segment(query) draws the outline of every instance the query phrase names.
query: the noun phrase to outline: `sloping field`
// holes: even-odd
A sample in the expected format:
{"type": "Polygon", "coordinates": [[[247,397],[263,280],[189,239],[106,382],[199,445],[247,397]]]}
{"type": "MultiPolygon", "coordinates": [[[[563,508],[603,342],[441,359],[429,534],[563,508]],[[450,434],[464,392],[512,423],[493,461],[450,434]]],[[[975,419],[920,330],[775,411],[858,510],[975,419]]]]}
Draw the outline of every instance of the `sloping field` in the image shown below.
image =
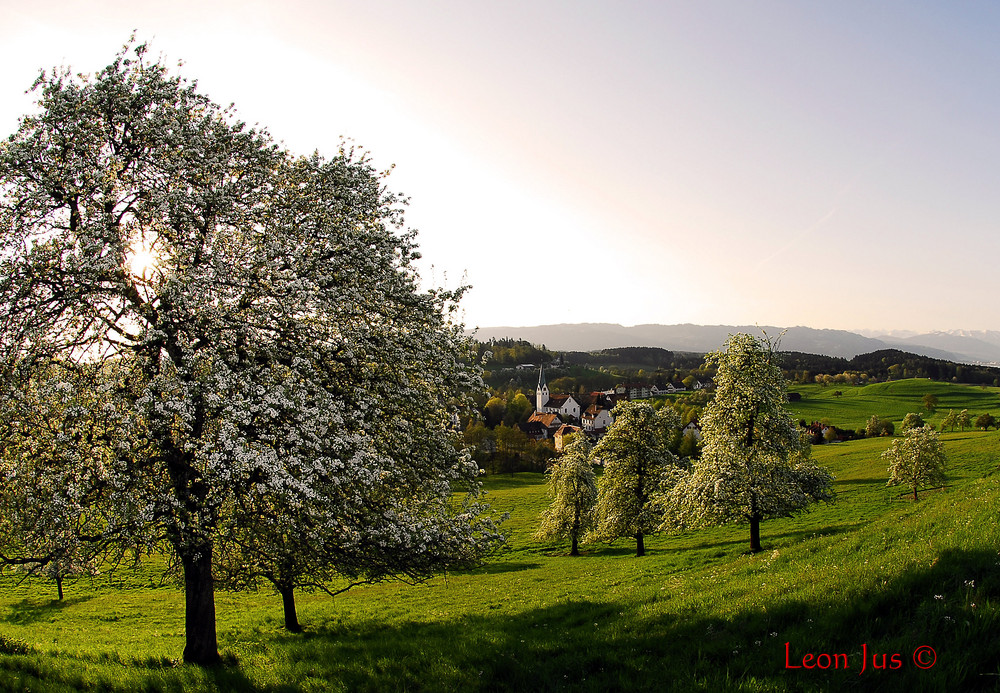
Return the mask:
{"type": "Polygon", "coordinates": [[[544,477],[527,473],[488,479],[495,508],[509,511],[510,549],[480,570],[438,578],[419,587],[394,583],[356,589],[333,600],[323,595],[301,595],[299,615],[308,632],[295,636],[282,631],[280,599],[271,594],[219,594],[220,644],[229,665],[213,671],[176,664],[183,645],[183,598],[175,585],[159,586],[153,572],[79,580],[68,586],[66,602],[53,602],[54,585],[40,580],[0,582],[0,653],[0,691],[180,691],[623,690],[788,691],[855,690],[921,691],[996,690],[1000,682],[996,640],[1000,631],[1000,473],[1000,433],[945,434],[950,484],[909,501],[905,489],[885,488],[884,439],[815,447],[814,456],[836,473],[837,501],[793,519],[768,521],[761,526],[765,552],[747,556],[747,527],[717,528],[649,539],[646,558],[634,558],[631,543],[587,545],[583,556],[571,559],[565,546],[532,540],[538,514],[547,502],[544,477]]]}
{"type": "Polygon", "coordinates": [[[803,400],[789,403],[788,410],[798,419],[804,419],[809,422],[827,419],[832,424],[844,429],[855,430],[864,426],[872,415],[891,419],[898,425],[908,412],[919,413],[926,422],[938,426],[951,408],[957,412],[967,408],[974,417],[985,412],[1000,417],[1000,388],[938,382],[924,379],[908,379],[857,387],[846,385],[794,385],[789,390],[801,394],[803,400]],[[929,412],[921,402],[925,394],[934,394],[939,400],[934,412],[929,412]]]}

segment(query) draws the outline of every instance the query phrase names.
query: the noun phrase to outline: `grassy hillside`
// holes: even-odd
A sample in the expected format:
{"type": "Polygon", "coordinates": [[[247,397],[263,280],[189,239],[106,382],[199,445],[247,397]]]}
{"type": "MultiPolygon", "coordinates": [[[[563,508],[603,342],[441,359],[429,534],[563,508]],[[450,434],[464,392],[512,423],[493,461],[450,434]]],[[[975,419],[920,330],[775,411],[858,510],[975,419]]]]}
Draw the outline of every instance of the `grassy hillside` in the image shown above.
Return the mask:
{"type": "Polygon", "coordinates": [[[920,413],[926,422],[936,425],[947,415],[949,409],[960,411],[967,408],[974,416],[988,412],[1000,417],[1000,388],[947,383],[921,379],[907,379],[857,387],[841,385],[793,385],[789,391],[801,393],[802,401],[790,403],[788,408],[795,417],[809,421],[828,419],[830,423],[841,428],[854,430],[865,425],[872,414],[891,419],[898,424],[908,412],[920,413]],[[921,399],[926,394],[934,394],[939,401],[935,412],[931,413],[924,408],[921,399]]]}
{"type": "Polygon", "coordinates": [[[510,511],[510,549],[481,570],[438,578],[422,586],[386,584],[354,590],[333,600],[321,595],[302,595],[299,615],[308,631],[296,637],[282,631],[280,599],[272,594],[219,594],[219,642],[230,666],[210,671],[176,664],[183,642],[183,598],[175,586],[156,586],[153,573],[121,574],[115,586],[103,578],[73,582],[64,603],[53,602],[54,585],[41,580],[0,584],[0,652],[0,690],[67,691],[158,691],[613,690],[797,691],[846,690],[996,690],[1000,681],[995,639],[1000,630],[1000,473],[1000,433],[944,434],[949,462],[949,486],[924,493],[914,504],[903,489],[885,487],[885,465],[877,458],[889,441],[877,439],[814,448],[815,456],[835,472],[838,500],[797,518],[763,523],[764,553],[747,556],[748,528],[727,527],[652,538],[646,558],[636,559],[630,542],[584,546],[585,556],[570,559],[566,545],[536,542],[531,536],[546,500],[544,476],[529,473],[488,479],[495,507],[510,511]],[[786,669],[819,652],[840,656],[849,669],[786,669]],[[913,663],[914,650],[923,645],[936,650],[935,666],[922,670],[913,663]],[[875,670],[883,655],[899,654],[899,669],[875,670]]]}

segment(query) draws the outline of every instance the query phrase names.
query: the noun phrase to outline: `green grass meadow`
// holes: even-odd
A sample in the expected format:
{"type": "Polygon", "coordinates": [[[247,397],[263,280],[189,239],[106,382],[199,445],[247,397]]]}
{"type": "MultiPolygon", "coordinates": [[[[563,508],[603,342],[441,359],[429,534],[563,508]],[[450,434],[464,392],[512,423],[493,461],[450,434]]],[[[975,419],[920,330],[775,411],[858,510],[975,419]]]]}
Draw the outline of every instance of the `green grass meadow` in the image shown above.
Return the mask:
{"type": "Polygon", "coordinates": [[[932,381],[924,379],[908,379],[864,386],[835,385],[792,385],[789,390],[801,394],[803,400],[789,403],[788,409],[796,419],[804,419],[809,422],[826,420],[839,428],[854,430],[864,427],[873,414],[892,420],[898,425],[906,414],[912,412],[920,414],[927,423],[940,427],[940,423],[952,408],[957,412],[967,408],[974,419],[978,414],[991,413],[1000,419],[1000,388],[973,386],[932,381]],[[927,394],[934,394],[939,400],[933,413],[926,410],[921,399],[927,394]]]}
{"type": "MultiPolygon", "coordinates": [[[[355,589],[333,599],[323,594],[299,594],[299,616],[307,632],[296,636],[283,631],[280,598],[270,592],[217,594],[218,630],[226,665],[209,670],[177,663],[183,646],[183,595],[174,583],[162,585],[156,570],[78,579],[67,584],[65,602],[57,602],[52,581],[0,578],[0,690],[25,691],[633,691],[955,691],[1000,690],[1000,432],[968,431],[942,434],[949,461],[947,487],[923,491],[915,503],[903,487],[886,488],[885,438],[813,447],[814,457],[835,472],[837,500],[794,518],[762,523],[763,553],[748,555],[748,527],[736,526],[656,536],[647,541],[648,556],[636,559],[631,541],[583,546],[584,556],[569,558],[567,546],[533,540],[538,515],[548,502],[543,474],[489,477],[489,498],[497,510],[509,512],[509,548],[478,570],[438,577],[420,586],[388,583],[355,589]],[[831,663],[826,669],[803,666],[807,663],[831,663]]],[[[853,389],[806,387],[795,417],[823,418],[799,412],[820,411],[838,426],[861,426],[872,413],[901,419],[929,390],[940,396],[939,416],[950,408],[1000,412],[999,391],[916,381],[853,389]]]]}

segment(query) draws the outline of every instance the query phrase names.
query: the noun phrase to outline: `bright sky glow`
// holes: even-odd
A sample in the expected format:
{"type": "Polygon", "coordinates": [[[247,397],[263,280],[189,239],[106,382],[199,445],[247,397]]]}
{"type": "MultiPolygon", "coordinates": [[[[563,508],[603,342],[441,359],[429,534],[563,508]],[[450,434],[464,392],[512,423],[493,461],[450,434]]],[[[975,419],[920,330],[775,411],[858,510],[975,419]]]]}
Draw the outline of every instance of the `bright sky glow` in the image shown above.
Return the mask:
{"type": "Polygon", "coordinates": [[[147,247],[141,246],[132,250],[126,258],[131,272],[137,279],[150,280],[153,276],[156,269],[156,260],[154,255],[147,247]]]}
{"type": "Polygon", "coordinates": [[[852,329],[1000,329],[1000,320],[990,308],[999,284],[993,264],[1000,247],[1000,6],[987,2],[725,2],[451,1],[177,2],[0,0],[0,136],[12,132],[33,103],[25,93],[41,69],[63,64],[91,73],[107,63],[133,30],[219,103],[234,103],[243,120],[260,123],[293,151],[335,153],[342,134],[370,151],[381,169],[396,164],[389,185],[412,197],[407,222],[419,230],[425,280],[451,287],[467,281],[473,288],[463,303],[468,326],[529,325],[565,322],[751,324],[852,329]]]}

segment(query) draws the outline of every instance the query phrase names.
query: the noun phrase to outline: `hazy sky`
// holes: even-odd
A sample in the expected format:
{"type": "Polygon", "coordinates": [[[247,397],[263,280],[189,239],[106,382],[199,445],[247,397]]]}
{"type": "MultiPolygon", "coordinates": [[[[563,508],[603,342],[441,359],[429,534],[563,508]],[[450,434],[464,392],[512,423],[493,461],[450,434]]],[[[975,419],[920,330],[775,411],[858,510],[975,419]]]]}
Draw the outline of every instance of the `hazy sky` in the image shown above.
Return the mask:
{"type": "Polygon", "coordinates": [[[179,0],[144,9],[141,2],[0,1],[0,136],[12,132],[33,101],[25,92],[41,69],[64,64],[89,73],[106,65],[133,30],[219,103],[234,102],[242,119],[261,124],[293,151],[335,153],[342,134],[368,149],[379,167],[395,166],[389,185],[411,197],[407,223],[418,229],[426,279],[440,285],[472,284],[464,306],[468,326],[529,325],[565,322],[748,324],[854,329],[996,329],[1000,235],[1000,5],[990,2],[764,2],[408,1],[220,2],[179,0]]]}

